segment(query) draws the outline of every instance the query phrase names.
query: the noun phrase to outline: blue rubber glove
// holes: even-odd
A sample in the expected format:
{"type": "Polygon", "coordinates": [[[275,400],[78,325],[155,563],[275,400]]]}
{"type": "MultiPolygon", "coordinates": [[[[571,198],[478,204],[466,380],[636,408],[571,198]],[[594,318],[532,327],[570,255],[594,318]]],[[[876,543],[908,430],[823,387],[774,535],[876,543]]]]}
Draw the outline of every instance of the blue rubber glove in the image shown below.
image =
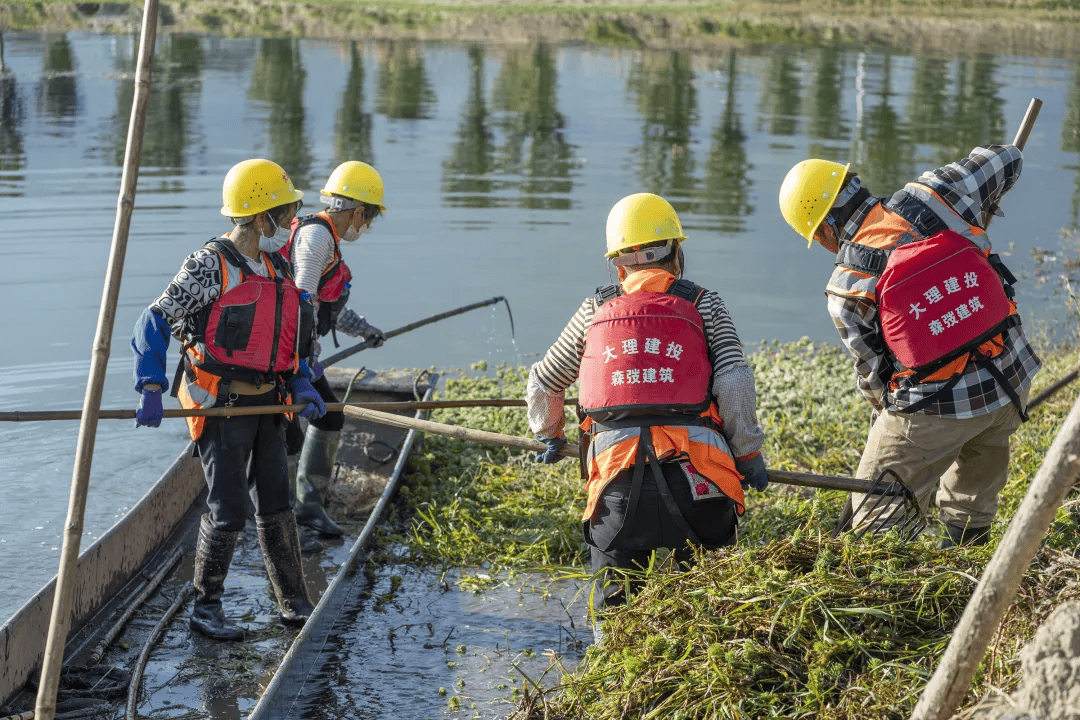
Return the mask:
{"type": "Polygon", "coordinates": [[[307,407],[298,414],[302,417],[311,420],[323,417],[326,412],[325,404],[321,397],[305,377],[296,377],[290,383],[290,390],[293,404],[299,404],[308,403],[307,407]]]}
{"type": "Polygon", "coordinates": [[[558,453],[567,443],[566,439],[561,437],[550,439],[539,437],[537,439],[547,444],[547,448],[544,452],[538,453],[535,458],[537,463],[553,464],[559,461],[561,457],[558,453]]]}
{"type": "Polygon", "coordinates": [[[316,360],[311,367],[311,381],[312,383],[319,380],[323,376],[324,370],[323,366],[316,360]]]}
{"type": "Polygon", "coordinates": [[[744,460],[735,459],[735,463],[736,469],[743,477],[741,484],[744,490],[749,488],[758,491],[763,491],[768,486],[768,480],[767,471],[763,456],[759,453],[752,457],[744,460]]]}
{"type": "Polygon", "coordinates": [[[136,421],[135,426],[159,427],[163,417],[162,394],[161,390],[143,390],[141,399],[138,407],[136,411],[136,421]]]}

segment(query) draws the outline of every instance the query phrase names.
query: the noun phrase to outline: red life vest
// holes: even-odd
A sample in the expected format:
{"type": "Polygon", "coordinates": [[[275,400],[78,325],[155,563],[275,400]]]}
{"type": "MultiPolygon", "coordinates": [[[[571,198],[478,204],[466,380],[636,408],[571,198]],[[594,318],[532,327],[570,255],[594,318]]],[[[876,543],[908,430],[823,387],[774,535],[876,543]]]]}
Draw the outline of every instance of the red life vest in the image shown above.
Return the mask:
{"type": "Polygon", "coordinates": [[[298,358],[310,353],[311,314],[309,305],[300,299],[301,290],[293,282],[287,265],[276,254],[262,254],[272,277],[266,278],[248,271],[246,263],[231,242],[215,239],[208,243],[223,259],[223,280],[231,274],[225,263],[239,272],[240,283],[230,287],[223,281],[223,293],[200,318],[193,334],[198,352],[187,354],[188,362],[194,367],[224,378],[258,382],[295,369],[298,358]]]}
{"type": "Polygon", "coordinates": [[[579,372],[581,410],[598,422],[636,416],[658,416],[687,415],[696,417],[709,408],[712,368],[701,316],[693,302],[673,294],[685,283],[677,282],[666,292],[640,291],[617,297],[602,304],[586,333],[584,351],[579,372]]]}
{"type": "Polygon", "coordinates": [[[905,244],[893,249],[877,284],[878,305],[883,336],[889,349],[904,366],[916,372],[935,369],[941,364],[972,350],[1001,332],[1014,311],[1000,277],[983,252],[964,237],[948,228],[923,240],[905,244]]]}
{"type": "Polygon", "coordinates": [[[315,295],[319,303],[318,310],[316,332],[319,337],[326,335],[334,328],[338,316],[347,302],[349,295],[349,284],[352,278],[351,271],[344,261],[340,248],[340,240],[333,223],[324,211],[301,218],[293,218],[290,239],[279,251],[295,269],[293,254],[294,241],[300,227],[314,223],[322,225],[331,233],[334,243],[334,251],[333,260],[321,275],[315,295]]]}

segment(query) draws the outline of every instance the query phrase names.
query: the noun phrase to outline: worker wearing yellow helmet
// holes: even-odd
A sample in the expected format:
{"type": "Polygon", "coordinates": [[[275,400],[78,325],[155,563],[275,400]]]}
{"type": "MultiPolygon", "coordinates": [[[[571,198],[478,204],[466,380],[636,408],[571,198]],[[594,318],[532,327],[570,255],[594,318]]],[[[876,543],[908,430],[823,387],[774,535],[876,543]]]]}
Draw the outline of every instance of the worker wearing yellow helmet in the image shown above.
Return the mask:
{"type": "MultiPolygon", "coordinates": [[[[282,251],[293,267],[298,286],[312,295],[316,309],[318,338],[331,334],[337,347],[337,332],[360,338],[377,348],[385,339],[381,331],[344,304],[349,300],[352,275],[342,255],[341,242],[351,243],[371,227],[373,221],[385,210],[383,181],[378,172],[369,164],[356,160],[339,164],[328,178],[319,197],[327,207],[321,212],[297,219],[293,226],[291,238],[282,251]]],[[[326,513],[323,499],[332,476],[344,420],[342,412],[330,412],[308,424],[295,475],[295,510],[299,523],[329,537],[341,536],[343,530],[326,513]]],[[[317,361],[319,347],[316,343],[313,385],[325,402],[333,403],[338,401],[317,361]]]]}
{"type": "MultiPolygon", "coordinates": [[[[300,414],[314,421],[326,411],[323,402],[311,384],[307,362],[313,341],[313,312],[306,293],[296,286],[288,263],[278,254],[303,196],[280,166],[270,160],[254,159],[236,164],[224,178],[222,214],[231,221],[231,229],[187,256],[166,290],[139,316],[131,342],[135,357],[134,386],[142,394],[135,425],[158,427],[163,415],[161,393],[170,388],[165,362],[171,335],[181,340],[181,363],[173,377],[173,393],[185,409],[296,404],[307,405],[300,414]]],[[[281,413],[243,416],[189,418],[189,430],[201,460],[208,489],[206,514],[202,516],[196,551],[193,582],[196,591],[190,628],[215,640],[241,639],[243,630],[227,618],[222,603],[224,584],[238,538],[246,523],[249,503],[254,502],[258,537],[282,621],[302,625],[313,610],[301,565],[286,462],[285,421],[281,413]]]]}
{"type": "Polygon", "coordinates": [[[609,213],[606,226],[607,256],[620,281],[586,298],[543,359],[531,367],[527,387],[529,428],[549,447],[536,461],[555,463],[565,442],[563,410],[565,391],[577,380],[580,388],[581,432],[589,440],[582,469],[589,490],[582,521],[594,571],[599,572],[594,599],[596,607],[623,601],[620,584],[610,574],[611,568],[645,567],[652,549],[668,547],[685,563],[692,557],[691,546],[716,547],[735,543],[738,516],[743,513],[744,485],[762,491],[769,481],[761,452],[763,433],[756,416],[754,379],[730,315],[719,295],[682,278],[685,262],[682,244],[687,239],[675,209],[663,198],[651,193],[634,193],[617,202],[609,213]]]}
{"type": "MultiPolygon", "coordinates": [[[[782,216],[810,245],[815,241],[835,256],[835,268],[826,288],[829,313],[854,361],[859,388],[872,407],[874,418],[857,477],[873,480],[892,473],[913,492],[924,514],[935,491],[939,517],[945,524],[940,546],[986,543],[997,510],[998,495],[1008,479],[1009,438],[1026,417],[1025,408],[1030,384],[1041,363],[1023,333],[1011,286],[1015,279],[994,253],[985,229],[998,204],[1020,175],[1023,153],[1012,144],[975,148],[968,157],[925,173],[889,197],[872,196],[849,166],[821,159],[805,160],[795,165],[783,180],[779,198],[782,216]]],[[[903,513],[892,512],[899,498],[881,502],[853,494],[854,526],[873,531],[887,531],[903,513]]]]}

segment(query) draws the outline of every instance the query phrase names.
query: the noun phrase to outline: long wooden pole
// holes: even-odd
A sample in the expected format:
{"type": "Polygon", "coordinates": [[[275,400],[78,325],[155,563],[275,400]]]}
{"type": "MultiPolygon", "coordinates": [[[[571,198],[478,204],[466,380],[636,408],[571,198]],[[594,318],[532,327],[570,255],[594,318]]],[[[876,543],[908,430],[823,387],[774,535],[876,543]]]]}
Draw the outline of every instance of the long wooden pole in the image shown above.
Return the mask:
{"type": "MultiPolygon", "coordinates": [[[[501,302],[506,303],[508,312],[510,312],[509,304],[505,297],[497,296],[484,301],[477,302],[425,318],[384,333],[384,338],[388,339],[432,323],[476,309],[501,302]]],[[[368,340],[340,351],[320,361],[323,367],[328,367],[354,354],[372,346],[375,341],[368,340]]],[[[513,321],[511,312],[510,316],[511,332],[513,336],[513,321]]]]}
{"type": "Polygon", "coordinates": [[[35,707],[36,720],[54,720],[61,666],[70,620],[70,615],[97,425],[126,250],[130,220],[134,202],[150,88],[157,24],[158,0],[145,0],[135,81],[135,87],[115,222],[93,349],[76,451],[67,517],[43,663],[35,707]]]}
{"type": "Polygon", "coordinates": [[[970,599],[939,664],[916,705],[910,720],[945,720],[953,716],[955,710],[967,695],[975,672],[1006,611],[1012,602],[1019,584],[1065,496],[1080,476],[1080,398],[1078,398],[1055,439],[970,599]]]}
{"type": "MultiPolygon", "coordinates": [[[[353,418],[406,429],[411,429],[473,442],[527,451],[541,452],[547,449],[546,443],[533,439],[485,431],[419,419],[350,405],[343,409],[344,414],[353,418]]],[[[780,471],[769,471],[769,479],[773,482],[808,487],[869,493],[871,482],[859,479],[780,471]]],[[[567,445],[558,452],[561,457],[578,458],[578,447],[567,445]]]]}
{"type": "MultiPolygon", "coordinates": [[[[1016,590],[1060,504],[1080,474],[1080,398],[1078,398],[1045,458],[970,599],[940,662],[922,694],[911,716],[911,720],[945,720],[951,717],[968,692],[976,670],[1005,612],[1015,596],[1016,590]]],[[[1037,98],[1032,98],[1013,144],[1023,149],[1043,102],[1037,98]]]]}
{"type": "MultiPolygon", "coordinates": [[[[347,403],[326,403],[327,411],[340,411],[348,405],[386,411],[397,411],[480,407],[526,407],[525,399],[509,398],[420,401],[359,401],[347,403]]],[[[304,404],[283,406],[216,407],[201,409],[167,409],[162,413],[164,418],[198,417],[233,417],[247,415],[299,412],[305,408],[304,404]]],[[[56,411],[0,411],[0,422],[68,421],[82,419],[82,410],[60,410],[56,411]]],[[[99,410],[98,419],[134,419],[137,411],[126,409],[99,410]]],[[[565,404],[577,405],[577,398],[567,398],[565,404]]]]}

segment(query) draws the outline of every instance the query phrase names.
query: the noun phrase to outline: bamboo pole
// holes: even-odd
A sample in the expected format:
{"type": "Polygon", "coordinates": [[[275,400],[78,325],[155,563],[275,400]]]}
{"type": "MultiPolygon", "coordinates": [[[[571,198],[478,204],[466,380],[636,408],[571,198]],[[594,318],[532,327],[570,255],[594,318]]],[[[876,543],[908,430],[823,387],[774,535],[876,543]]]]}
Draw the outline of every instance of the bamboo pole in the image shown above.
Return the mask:
{"type": "MultiPolygon", "coordinates": [[[[502,296],[497,296],[487,300],[474,303],[428,317],[384,333],[384,338],[388,339],[426,325],[482,307],[502,302],[506,303],[507,309],[510,314],[511,332],[513,337],[513,320],[508,301],[502,296]]],[[[320,361],[323,367],[328,367],[354,354],[370,347],[375,343],[371,340],[367,340],[354,346],[340,351],[320,361]]]]}
{"type": "MultiPolygon", "coordinates": [[[[399,411],[481,407],[526,407],[526,400],[511,398],[492,398],[490,399],[418,401],[359,401],[347,403],[326,403],[327,412],[339,412],[349,406],[361,407],[389,412],[399,411]]],[[[210,417],[231,417],[299,412],[307,407],[307,403],[298,405],[279,405],[236,407],[216,407],[197,409],[164,409],[163,418],[210,417]]],[[[61,411],[0,411],[0,421],[25,422],[72,420],[82,419],[82,410],[65,410],[61,411]]],[[[136,410],[120,409],[99,410],[98,419],[133,419],[136,415],[136,410]]],[[[568,398],[566,404],[577,405],[577,398],[568,398]]]]}
{"type": "Polygon", "coordinates": [[[98,418],[112,335],[137,181],[148,102],[157,25],[158,0],[145,0],[135,81],[135,89],[128,131],[120,193],[93,349],[76,451],[67,517],[44,657],[35,707],[36,720],[54,720],[61,666],[70,620],[70,615],[98,418]]]}
{"type": "MultiPolygon", "coordinates": [[[[1004,614],[1014,597],[1019,583],[1065,495],[1080,475],[1080,398],[1078,398],[1037,473],[1020,507],[1014,516],[970,599],[939,664],[924,690],[911,716],[911,720],[944,720],[951,717],[968,692],[975,672],[1004,614]]],[[[1043,102],[1037,98],[1032,98],[1013,144],[1023,149],[1043,102]]]]}
{"type": "Polygon", "coordinates": [[[910,720],[945,720],[953,716],[955,709],[968,693],[974,673],[997,629],[1002,617],[1012,602],[1019,584],[1065,496],[1080,476],[1080,398],[1078,398],[1055,439],[970,599],[939,664],[916,705],[910,720]]]}
{"type": "MultiPolygon", "coordinates": [[[[393,414],[351,405],[343,409],[344,414],[349,417],[407,429],[412,429],[462,440],[526,451],[544,452],[548,445],[538,440],[484,431],[393,414]]],[[[859,479],[780,471],[768,471],[769,479],[773,482],[808,487],[869,493],[871,482],[859,479]]],[[[566,445],[559,452],[559,457],[578,458],[577,446],[566,445]]]]}

